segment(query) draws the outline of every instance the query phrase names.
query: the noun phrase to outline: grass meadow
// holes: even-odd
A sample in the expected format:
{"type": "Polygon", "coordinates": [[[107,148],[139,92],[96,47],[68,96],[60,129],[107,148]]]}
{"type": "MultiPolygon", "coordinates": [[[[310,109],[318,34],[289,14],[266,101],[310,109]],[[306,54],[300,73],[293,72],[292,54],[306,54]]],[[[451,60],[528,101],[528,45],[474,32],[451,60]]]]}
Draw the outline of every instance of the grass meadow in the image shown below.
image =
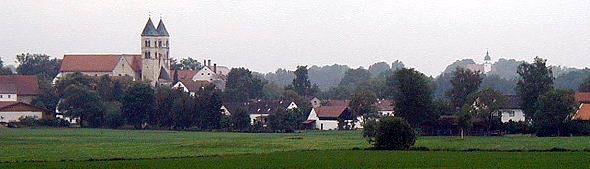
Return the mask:
{"type": "Polygon", "coordinates": [[[305,131],[297,133],[238,133],[137,130],[81,129],[72,128],[64,129],[38,128],[40,129],[0,129],[0,168],[10,167],[15,168],[284,168],[389,168],[393,167],[412,168],[537,168],[586,168],[580,166],[590,166],[590,137],[566,137],[544,138],[525,136],[483,137],[467,137],[463,139],[456,137],[419,137],[415,146],[439,151],[372,151],[354,150],[371,147],[361,136],[360,131],[305,131]],[[578,151],[576,152],[536,152],[536,151],[558,148],[578,151]],[[494,152],[496,151],[532,151],[530,152],[494,152]]]}

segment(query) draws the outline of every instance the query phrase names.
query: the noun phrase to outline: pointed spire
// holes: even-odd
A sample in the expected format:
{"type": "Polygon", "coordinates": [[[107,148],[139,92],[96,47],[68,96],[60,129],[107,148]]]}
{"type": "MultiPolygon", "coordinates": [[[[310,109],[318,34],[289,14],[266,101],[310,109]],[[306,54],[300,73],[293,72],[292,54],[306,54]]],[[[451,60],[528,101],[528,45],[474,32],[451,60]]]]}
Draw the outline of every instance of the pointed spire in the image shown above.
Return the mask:
{"type": "Polygon", "coordinates": [[[491,59],[490,55],[489,57],[489,52],[490,51],[486,50],[486,56],[484,58],[485,61],[490,61],[491,59]]]}
{"type": "Polygon", "coordinates": [[[150,16],[142,32],[141,36],[157,36],[157,32],[154,26],[152,20],[151,22],[151,18],[150,16]]]}
{"type": "Polygon", "coordinates": [[[156,30],[159,36],[169,36],[169,35],[165,26],[161,18],[160,19],[160,20],[157,27],[157,30],[156,30]]]}

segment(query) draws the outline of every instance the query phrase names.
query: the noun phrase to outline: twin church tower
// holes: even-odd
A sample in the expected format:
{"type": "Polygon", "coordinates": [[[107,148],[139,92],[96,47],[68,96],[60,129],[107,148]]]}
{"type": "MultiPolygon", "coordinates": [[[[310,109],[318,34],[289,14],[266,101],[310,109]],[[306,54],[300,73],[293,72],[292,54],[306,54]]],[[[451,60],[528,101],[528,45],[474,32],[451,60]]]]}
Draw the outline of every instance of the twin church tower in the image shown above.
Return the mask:
{"type": "Polygon", "coordinates": [[[170,45],[169,38],[169,34],[161,18],[156,28],[150,18],[149,18],[141,34],[141,50],[143,59],[142,60],[142,68],[141,79],[153,81],[157,81],[163,79],[170,79],[170,63],[169,46],[170,45]]]}

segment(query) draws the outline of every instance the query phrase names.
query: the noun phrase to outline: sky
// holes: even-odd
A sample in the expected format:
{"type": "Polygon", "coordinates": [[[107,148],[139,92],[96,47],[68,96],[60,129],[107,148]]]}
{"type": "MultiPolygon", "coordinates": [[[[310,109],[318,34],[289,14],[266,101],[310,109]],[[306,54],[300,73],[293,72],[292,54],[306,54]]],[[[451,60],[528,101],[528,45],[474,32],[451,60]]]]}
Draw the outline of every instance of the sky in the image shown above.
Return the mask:
{"type": "Polygon", "coordinates": [[[398,60],[429,75],[438,75],[446,66],[459,59],[471,58],[480,63],[488,49],[493,59],[506,58],[531,61],[536,55],[548,59],[549,64],[581,68],[587,67],[590,59],[590,1],[550,0],[415,0],[255,0],[189,0],[185,1],[107,0],[64,1],[52,0],[2,0],[0,4],[0,57],[9,64],[14,64],[16,53],[43,53],[62,58],[64,53],[140,53],[140,34],[149,16],[156,21],[162,17],[170,35],[170,53],[173,58],[191,57],[198,60],[209,59],[216,63],[233,67],[246,67],[257,72],[270,72],[280,68],[294,69],[298,65],[321,65],[344,64],[354,67],[362,66],[367,67],[372,63],[384,61],[389,63],[398,60]]]}

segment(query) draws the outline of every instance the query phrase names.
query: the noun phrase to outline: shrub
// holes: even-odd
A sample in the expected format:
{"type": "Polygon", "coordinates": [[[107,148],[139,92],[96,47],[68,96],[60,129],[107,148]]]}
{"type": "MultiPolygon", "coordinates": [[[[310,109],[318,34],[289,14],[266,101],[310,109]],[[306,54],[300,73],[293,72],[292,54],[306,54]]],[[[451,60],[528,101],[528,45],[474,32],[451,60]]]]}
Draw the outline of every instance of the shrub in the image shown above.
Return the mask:
{"type": "Polygon", "coordinates": [[[372,118],[363,123],[363,137],[367,138],[371,138],[375,137],[376,134],[377,120],[372,118]]]}
{"type": "Polygon", "coordinates": [[[510,122],[504,123],[504,129],[510,134],[528,134],[532,133],[532,127],[528,122],[522,121],[516,122],[512,121],[508,121],[510,122]]]}
{"type": "Polygon", "coordinates": [[[35,119],[34,117],[26,116],[27,117],[23,117],[19,118],[20,123],[26,126],[33,127],[45,126],[50,127],[69,127],[70,123],[62,119],[35,119]]]}
{"type": "Polygon", "coordinates": [[[415,144],[416,138],[416,134],[414,130],[407,121],[401,118],[397,117],[386,117],[377,123],[377,130],[375,137],[375,141],[374,145],[376,149],[399,150],[406,150],[415,144]]]}

